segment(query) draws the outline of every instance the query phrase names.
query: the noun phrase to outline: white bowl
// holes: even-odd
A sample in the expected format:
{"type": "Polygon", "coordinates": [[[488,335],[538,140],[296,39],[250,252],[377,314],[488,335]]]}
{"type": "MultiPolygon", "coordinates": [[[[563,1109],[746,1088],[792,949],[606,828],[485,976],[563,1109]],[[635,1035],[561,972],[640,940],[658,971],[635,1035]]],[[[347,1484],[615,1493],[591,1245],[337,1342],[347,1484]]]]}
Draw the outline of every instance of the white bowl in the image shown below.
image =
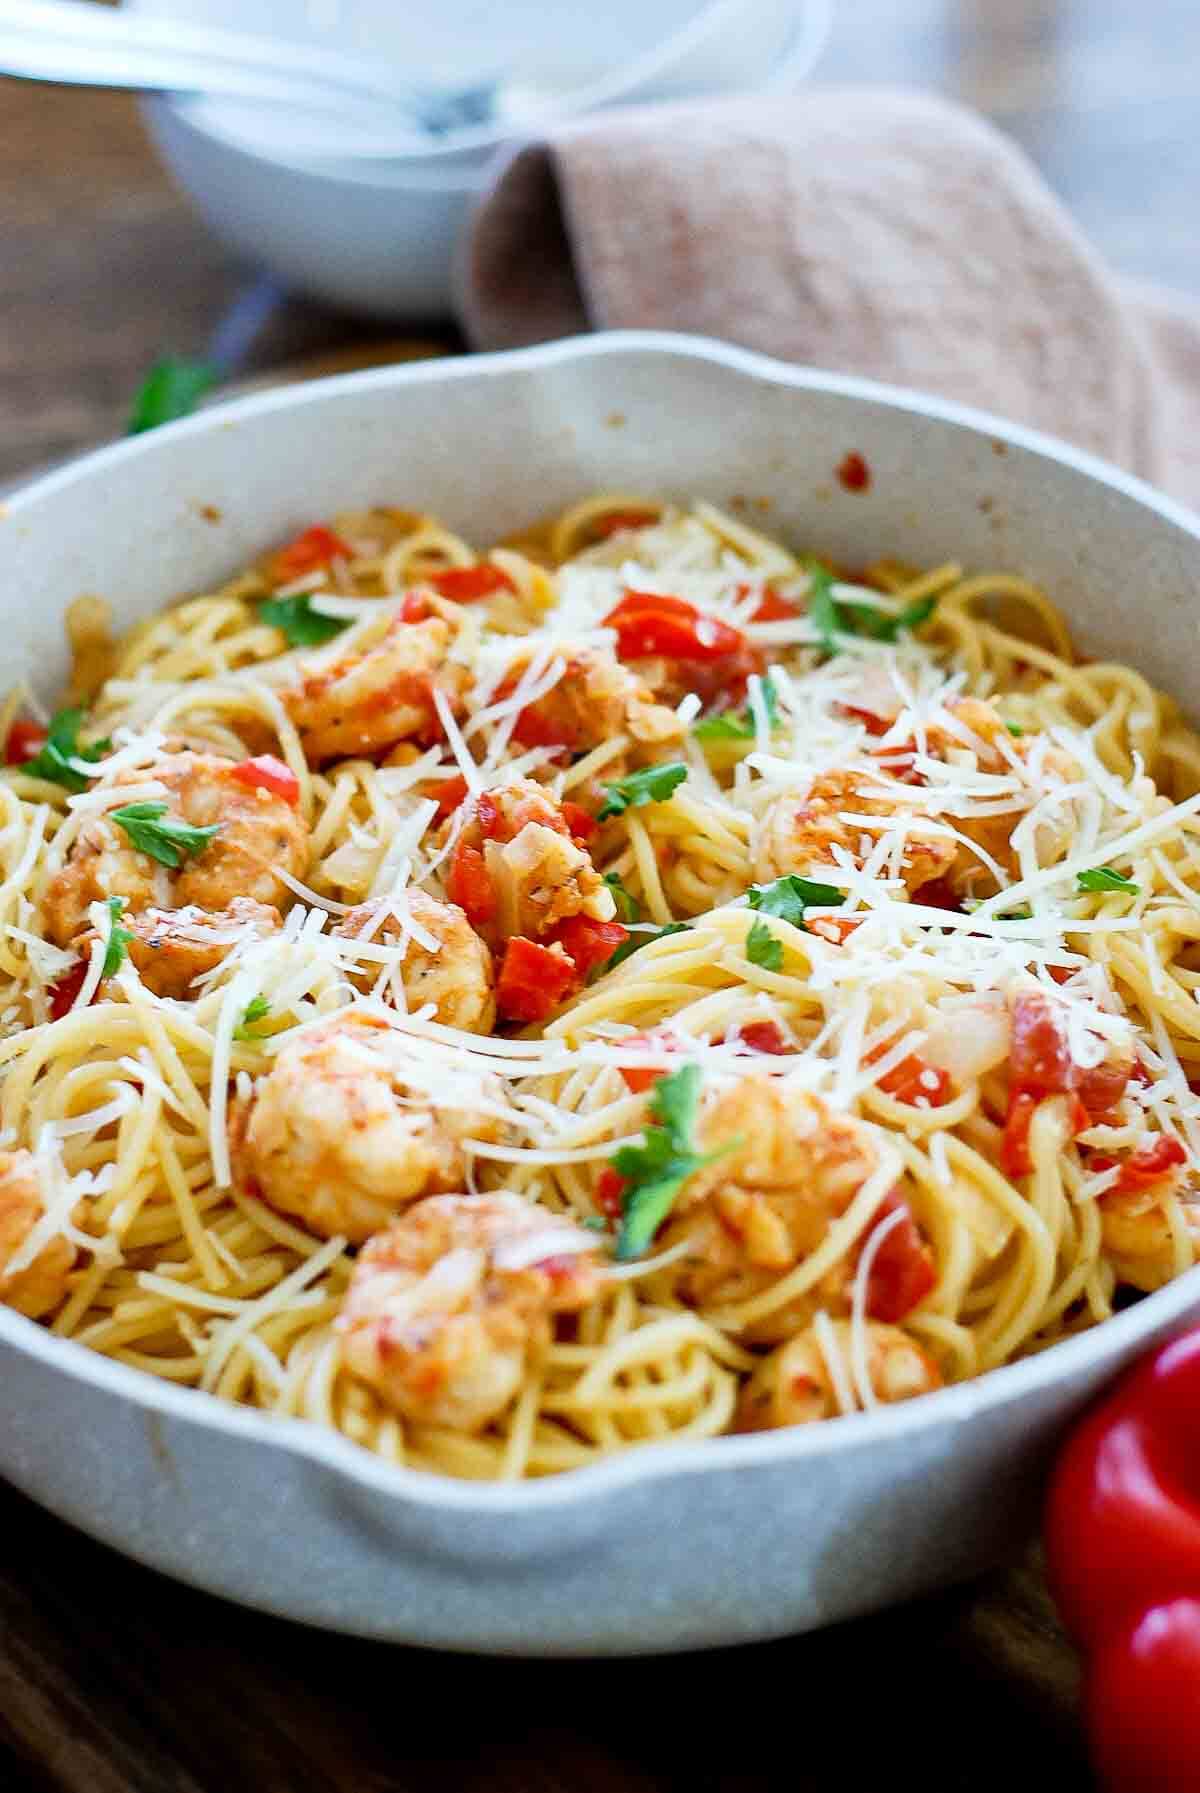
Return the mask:
{"type": "MultiPolygon", "coordinates": [[[[1068,1419],[1123,1363],[1200,1312],[1198,1270],[1092,1331],[976,1381],[888,1409],[789,1431],[629,1450],[606,1463],[533,1484],[483,1487],[390,1467],[335,1433],[238,1409],[106,1360],[0,1308],[0,1473],[70,1522],[155,1567],[248,1604],[344,1631],[409,1642],[516,1653],[644,1652],[764,1638],[840,1620],[976,1571],[1022,1538],[1034,1517],[1047,1458],[1068,1419]]],[[[250,398],[94,454],[14,498],[0,522],[6,576],[1,595],[10,669],[31,671],[48,696],[65,669],[60,612],[80,590],[107,594],[125,625],[181,590],[207,589],[274,540],[343,505],[394,502],[429,507],[482,543],[596,487],[766,502],[769,527],[856,565],[889,551],[909,560],[1017,569],[1045,582],[1091,652],[1124,657],[1199,713],[1195,593],[1200,584],[1200,519],[1081,452],[974,412],[859,380],[796,369],[699,339],[612,334],[506,355],[385,369],[250,398]],[[874,473],[869,492],[843,493],[832,472],[848,449],[862,452],[874,473]]]]}
{"type": "MultiPolygon", "coordinates": [[[[167,164],[216,232],[241,253],[279,275],[289,286],[339,307],[396,320],[429,320],[449,313],[452,254],[469,206],[499,140],[526,135],[524,126],[455,133],[430,141],[428,149],[388,160],[355,162],[346,156],[347,126],[314,126],[329,133],[323,154],[309,147],[326,141],[306,124],[304,149],[295,148],[295,128],[280,111],[237,102],[164,97],[145,103],[146,122],[167,164]]],[[[605,12],[605,38],[623,46],[625,57],[611,77],[570,95],[571,116],[597,105],[729,92],[787,90],[807,77],[823,46],[829,23],[829,0],[714,0],[699,9],[693,0],[613,0],[605,12]]],[[[538,44],[544,57],[568,61],[582,31],[595,44],[595,15],[568,5],[548,6],[541,0],[481,8],[477,0],[447,0],[404,20],[429,35],[430,53],[423,61],[411,47],[405,61],[418,76],[449,68],[447,47],[463,39],[463,19],[469,15],[476,33],[464,79],[498,65],[527,66],[538,44]]],[[[128,6],[155,15],[266,30],[274,23],[275,0],[223,0],[124,0],[128,6]]]]}

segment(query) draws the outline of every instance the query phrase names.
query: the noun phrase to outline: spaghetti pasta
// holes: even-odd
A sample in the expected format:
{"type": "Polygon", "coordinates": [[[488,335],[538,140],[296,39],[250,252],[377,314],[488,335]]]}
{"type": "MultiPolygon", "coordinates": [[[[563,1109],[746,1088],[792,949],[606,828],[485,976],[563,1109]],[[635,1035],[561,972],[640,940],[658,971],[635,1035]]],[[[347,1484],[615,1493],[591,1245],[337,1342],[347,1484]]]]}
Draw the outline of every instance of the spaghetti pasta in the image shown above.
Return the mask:
{"type": "Polygon", "coordinates": [[[1090,1325],[1192,1266],[1200,1237],[1200,740],[1133,668],[1080,660],[1053,601],[1023,578],[881,563],[855,575],[802,556],[702,502],[687,511],[624,492],[598,495],[483,556],[431,517],[396,509],[344,514],[269,555],[217,592],[176,602],[114,642],[94,599],[75,625],[74,708],[39,724],[23,685],[4,704],[8,763],[0,784],[0,1299],[78,1343],[211,1396],[329,1425],[391,1461],[447,1475],[508,1479],[565,1471],[631,1446],[820,1420],[978,1375],[1090,1325]]]}

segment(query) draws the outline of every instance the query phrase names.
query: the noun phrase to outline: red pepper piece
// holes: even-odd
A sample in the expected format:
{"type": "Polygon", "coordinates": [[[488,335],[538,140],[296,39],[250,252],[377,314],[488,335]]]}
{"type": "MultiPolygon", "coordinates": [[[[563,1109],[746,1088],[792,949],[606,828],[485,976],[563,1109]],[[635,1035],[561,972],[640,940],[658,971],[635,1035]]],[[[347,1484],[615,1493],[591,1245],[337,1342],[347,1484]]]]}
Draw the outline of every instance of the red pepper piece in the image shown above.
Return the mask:
{"type": "Polygon", "coordinates": [[[859,721],[864,725],[870,735],[874,737],[881,737],[887,733],[892,724],[890,719],[861,706],[839,702],[833,706],[839,713],[859,721]]]}
{"type": "MultiPolygon", "coordinates": [[[[620,1074],[631,1092],[640,1093],[651,1087],[667,1074],[662,1068],[649,1066],[621,1066],[620,1074]]],[[[652,1046],[661,1049],[671,1050],[671,1040],[660,1034],[642,1033],[626,1037],[619,1043],[624,1047],[652,1046]]]]}
{"type": "Polygon", "coordinates": [[[560,805],[563,818],[576,844],[584,845],[597,833],[599,825],[595,817],[588,811],[570,800],[566,800],[560,805]]]}
{"type": "Polygon", "coordinates": [[[482,926],[494,917],[496,909],[496,895],[481,851],[461,840],[456,844],[451,860],[451,868],[445,884],[449,900],[461,908],[472,926],[482,926]]]}
{"type": "Polygon", "coordinates": [[[611,1166],[606,1166],[601,1172],[596,1185],[595,1194],[597,1205],[604,1214],[613,1219],[619,1219],[622,1213],[624,1191],[626,1186],[626,1180],[611,1166]]]}
{"type": "Polygon", "coordinates": [[[510,576],[497,566],[484,562],[472,567],[451,569],[431,576],[426,581],[440,596],[459,603],[469,603],[493,596],[501,590],[516,591],[516,586],[510,576]]]}
{"type": "MultiPolygon", "coordinates": [[[[1134,1192],[1146,1189],[1187,1161],[1187,1153],[1179,1141],[1169,1135],[1161,1134],[1139,1146],[1122,1165],[1119,1177],[1105,1194],[1134,1192]]],[[[1090,1168],[1097,1170],[1111,1167],[1118,1160],[1102,1160],[1095,1156],[1090,1162],[1090,1168]]]]}
{"type": "Polygon", "coordinates": [[[272,755],[262,755],[234,764],[229,775],[249,789],[261,789],[281,798],[294,808],[300,801],[300,783],[295,773],[282,761],[272,755]]]}
{"type": "Polygon", "coordinates": [[[72,1009],[87,975],[88,963],[85,959],[65,973],[59,980],[49,987],[49,1012],[52,1020],[59,1020],[72,1009]]]}
{"type": "MultiPolygon", "coordinates": [[[[774,587],[768,584],[762,588],[761,599],[750,620],[756,623],[784,620],[793,620],[801,614],[799,607],[779,594],[774,587]]],[[[746,585],[739,585],[736,595],[740,598],[749,595],[750,587],[746,585]]]]}
{"type": "Polygon", "coordinates": [[[584,979],[594,970],[605,964],[629,938],[629,930],[616,921],[601,921],[577,914],[564,922],[554,932],[552,940],[560,944],[574,964],[580,977],[584,979]]]}
{"type": "Polygon", "coordinates": [[[747,1023],[739,1028],[739,1037],[741,1044],[751,1051],[774,1056],[786,1055],[793,1050],[785,1038],[777,1024],[771,1021],[747,1023]]]}
{"type": "Polygon", "coordinates": [[[657,521],[658,513],[652,510],[631,508],[611,512],[589,525],[592,541],[605,540],[620,532],[643,528],[657,521]]]}
{"type": "Polygon", "coordinates": [[[522,936],[514,936],[508,943],[496,988],[497,1008],[503,1018],[527,1023],[545,1020],[577,984],[578,978],[575,966],[565,953],[553,951],[522,936]]]}
{"type": "Polygon", "coordinates": [[[326,526],[316,525],[306,530],[275,553],[271,560],[271,574],[276,584],[284,584],[327,566],[336,558],[349,558],[353,555],[351,547],[326,526]]]}
{"type": "Polygon", "coordinates": [[[931,1065],[917,1053],[907,1056],[879,1079],[878,1087],[896,1100],[911,1105],[934,1108],[944,1105],[952,1099],[954,1092],[951,1078],[945,1070],[931,1065]]]}
{"type": "Polygon", "coordinates": [[[1045,1536],[1049,1581],[1061,1614],[1087,1656],[1084,1705],[1098,1775],[1108,1793],[1178,1793],[1200,1787],[1200,1730],[1195,1717],[1200,1686],[1200,1452],[1196,1416],[1200,1408],[1200,1331],[1192,1331],[1164,1346],[1123,1378],[1090,1412],[1069,1440],[1054,1472],[1046,1507],[1045,1536]]]}
{"type": "Polygon", "coordinates": [[[17,719],[10,727],[5,750],[5,762],[10,765],[20,765],[37,756],[45,745],[48,738],[47,729],[32,719],[17,719]]]}
{"type": "Polygon", "coordinates": [[[430,614],[430,607],[427,599],[421,592],[410,592],[405,595],[400,610],[400,620],[406,623],[416,623],[426,620],[430,614]]]}
{"type": "Polygon", "coordinates": [[[443,821],[458,808],[467,796],[468,788],[465,778],[459,775],[448,780],[436,782],[427,787],[427,793],[437,801],[438,806],[436,820],[443,821]]]}
{"type": "Polygon", "coordinates": [[[891,1226],[877,1248],[868,1277],[866,1307],[870,1318],[895,1325],[913,1311],[937,1283],[937,1269],[933,1255],[917,1226],[908,1203],[894,1190],[880,1205],[870,1231],[894,1213],[901,1212],[904,1218],[891,1226]]]}
{"type": "Polygon", "coordinates": [[[865,491],[869,488],[871,481],[871,473],[868,464],[862,455],[856,451],[850,451],[843,458],[836,470],[836,477],[845,490],[855,492],[865,491]]]}
{"type": "Polygon", "coordinates": [[[604,619],[604,626],[617,630],[619,655],[623,660],[654,656],[711,662],[738,651],[745,639],[725,622],[702,614],[694,605],[672,596],[629,591],[604,619]]]}

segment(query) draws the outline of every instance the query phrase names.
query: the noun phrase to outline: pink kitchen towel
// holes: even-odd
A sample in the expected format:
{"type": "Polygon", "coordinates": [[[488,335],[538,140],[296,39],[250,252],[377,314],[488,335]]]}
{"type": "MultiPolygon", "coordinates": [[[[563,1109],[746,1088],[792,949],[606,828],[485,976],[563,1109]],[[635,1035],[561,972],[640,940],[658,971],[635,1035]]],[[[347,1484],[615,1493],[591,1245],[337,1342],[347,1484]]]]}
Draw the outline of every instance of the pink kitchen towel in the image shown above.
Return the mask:
{"type": "Polygon", "coordinates": [[[1116,278],[1023,154],[990,124],[950,102],[912,91],[810,88],[786,97],[693,102],[602,113],[509,152],[496,167],[475,211],[458,270],[458,313],[473,347],[508,348],[596,328],[659,328],[716,336],[794,362],[870,376],[974,404],[1065,438],[1146,478],[1186,502],[1200,505],[1200,320],[1187,303],[1116,278]]]}

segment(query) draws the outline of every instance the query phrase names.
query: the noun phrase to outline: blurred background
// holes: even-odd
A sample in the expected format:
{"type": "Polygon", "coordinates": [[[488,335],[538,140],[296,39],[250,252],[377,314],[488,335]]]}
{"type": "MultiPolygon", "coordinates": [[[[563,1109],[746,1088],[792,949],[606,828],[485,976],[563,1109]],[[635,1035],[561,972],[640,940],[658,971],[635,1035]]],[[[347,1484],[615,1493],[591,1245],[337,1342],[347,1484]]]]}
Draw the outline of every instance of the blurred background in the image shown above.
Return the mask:
{"type": "MultiPolygon", "coordinates": [[[[146,366],[164,352],[212,358],[240,377],[320,358],[335,367],[459,343],[445,316],[408,293],[399,316],[368,318],[287,288],[217,237],[175,185],[149,137],[140,103],[128,94],[0,80],[0,142],[5,146],[0,207],[0,479],[10,478],[119,431],[146,366]]],[[[1102,253],[1122,272],[1200,292],[1200,240],[1194,228],[1200,141],[1200,7],[1187,0],[890,0],[833,0],[827,38],[818,15],[795,72],[819,53],[810,78],[822,83],[883,82],[925,87],[977,106],[1025,148],[1102,253]]],[[[226,0],[151,0],[151,10],[242,24],[280,13],[272,0],[237,6],[226,0]]],[[[336,34],[338,0],[310,0],[305,22],[322,21],[336,34]]],[[[269,222],[287,213],[269,192],[269,222]]],[[[786,61],[787,43],[769,60],[786,61]]]]}

